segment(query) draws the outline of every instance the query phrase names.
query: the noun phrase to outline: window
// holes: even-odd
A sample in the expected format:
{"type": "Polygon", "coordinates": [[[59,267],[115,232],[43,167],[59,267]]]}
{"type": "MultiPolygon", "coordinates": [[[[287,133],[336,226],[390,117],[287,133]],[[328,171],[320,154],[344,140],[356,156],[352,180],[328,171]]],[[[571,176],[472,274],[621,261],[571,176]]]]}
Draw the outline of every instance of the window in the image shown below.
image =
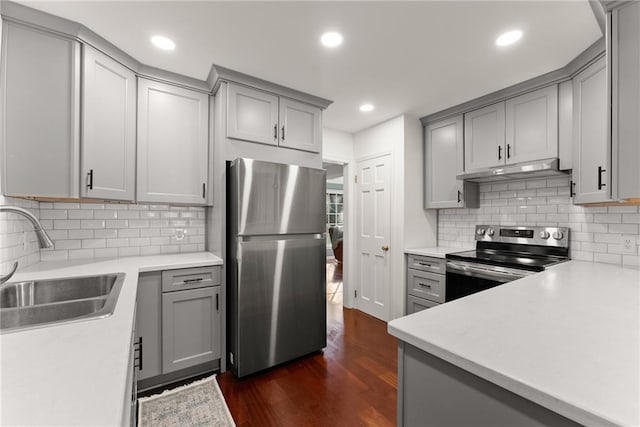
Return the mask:
{"type": "Polygon", "coordinates": [[[329,234],[329,228],[333,226],[342,226],[344,222],[343,215],[343,191],[341,190],[328,189],[326,195],[326,220],[327,242],[327,248],[331,248],[331,242],[329,234]]]}

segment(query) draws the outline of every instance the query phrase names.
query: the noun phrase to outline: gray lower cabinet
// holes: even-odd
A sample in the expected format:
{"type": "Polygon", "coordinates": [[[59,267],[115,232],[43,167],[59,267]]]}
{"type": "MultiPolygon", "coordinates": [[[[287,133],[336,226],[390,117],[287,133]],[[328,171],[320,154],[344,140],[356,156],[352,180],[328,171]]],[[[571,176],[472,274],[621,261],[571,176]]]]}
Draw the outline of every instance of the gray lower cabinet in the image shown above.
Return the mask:
{"type": "Polygon", "coordinates": [[[162,279],[161,272],[141,273],[138,280],[137,308],[136,313],[136,324],[137,340],[139,348],[138,361],[138,379],[142,380],[162,374],[161,347],[162,304],[161,295],[162,279]]]}
{"type": "Polygon", "coordinates": [[[168,270],[139,274],[138,285],[137,308],[136,312],[137,374],[139,389],[146,389],[159,384],[175,381],[216,368],[221,355],[220,331],[221,313],[220,286],[220,266],[168,270]]]}
{"type": "Polygon", "coordinates": [[[162,347],[163,373],[167,373],[214,360],[220,358],[219,333],[220,314],[219,305],[220,286],[164,293],[162,297],[163,312],[162,327],[162,347]]]}
{"type": "Polygon", "coordinates": [[[406,314],[410,314],[444,303],[445,299],[445,279],[446,261],[441,258],[413,255],[408,255],[407,260],[407,272],[406,276],[407,283],[406,314]]]}
{"type": "Polygon", "coordinates": [[[503,426],[536,427],[552,426],[577,427],[579,424],[563,416],[469,372],[404,342],[400,342],[398,357],[398,426],[437,426],[441,427],[474,426],[503,426]]]}

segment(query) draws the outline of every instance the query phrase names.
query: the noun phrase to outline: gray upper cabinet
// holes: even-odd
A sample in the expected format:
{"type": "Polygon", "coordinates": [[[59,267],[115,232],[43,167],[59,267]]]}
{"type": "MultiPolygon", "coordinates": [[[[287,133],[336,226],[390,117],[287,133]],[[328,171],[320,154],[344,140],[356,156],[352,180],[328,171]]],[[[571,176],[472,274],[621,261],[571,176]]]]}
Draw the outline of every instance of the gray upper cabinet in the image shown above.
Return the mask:
{"type": "Polygon", "coordinates": [[[196,204],[204,205],[207,201],[208,159],[209,155],[208,120],[208,95],[203,93],[150,80],[139,78],[138,85],[137,200],[141,202],[154,202],[196,204]]]}
{"type": "Polygon", "coordinates": [[[321,151],[321,109],[317,107],[263,91],[229,82],[228,87],[226,128],[226,136],[230,138],[318,153],[321,151]]]}
{"type": "Polygon", "coordinates": [[[269,93],[244,86],[229,83],[228,92],[227,137],[271,145],[278,145],[278,97],[269,93]]]}
{"type": "Polygon", "coordinates": [[[465,168],[466,172],[504,165],[558,157],[558,85],[554,85],[530,92],[465,114],[465,168]]]}
{"type": "Polygon", "coordinates": [[[610,24],[611,34],[610,59],[611,71],[612,119],[612,136],[613,156],[612,160],[613,176],[613,194],[619,199],[640,199],[640,78],[640,11],[640,3],[634,2],[628,2],[618,9],[612,11],[610,24]]]}
{"type": "Polygon", "coordinates": [[[516,163],[558,157],[558,89],[556,84],[543,89],[524,94],[506,101],[506,131],[505,145],[506,163],[516,163]]]}
{"type": "Polygon", "coordinates": [[[465,183],[456,179],[456,175],[464,171],[464,138],[463,115],[433,123],[425,127],[425,208],[443,208],[476,207],[478,199],[478,185],[473,183],[465,183]]]}
{"type": "Polygon", "coordinates": [[[464,123],[465,129],[464,136],[465,172],[484,169],[504,164],[505,155],[504,151],[505,139],[505,103],[502,102],[469,112],[464,115],[464,123]]]}
{"type": "Polygon", "coordinates": [[[3,27],[1,84],[2,94],[1,132],[2,144],[2,193],[10,196],[79,197],[80,44],[76,41],[10,22],[5,21],[3,27]]]}
{"type": "Polygon", "coordinates": [[[573,159],[572,186],[573,202],[578,204],[585,203],[605,202],[611,200],[610,157],[611,153],[607,119],[608,112],[607,103],[607,85],[606,62],[605,58],[601,58],[573,78],[573,159]]]}
{"type": "Polygon", "coordinates": [[[85,181],[81,183],[81,196],[93,198],[127,200],[135,199],[136,112],[136,76],[132,71],[107,56],[84,44],[83,54],[81,168],[85,181]]]}
{"type": "Polygon", "coordinates": [[[321,110],[308,104],[303,103],[286,98],[280,97],[279,106],[280,138],[279,145],[283,147],[291,148],[318,153],[321,151],[321,110]]]}

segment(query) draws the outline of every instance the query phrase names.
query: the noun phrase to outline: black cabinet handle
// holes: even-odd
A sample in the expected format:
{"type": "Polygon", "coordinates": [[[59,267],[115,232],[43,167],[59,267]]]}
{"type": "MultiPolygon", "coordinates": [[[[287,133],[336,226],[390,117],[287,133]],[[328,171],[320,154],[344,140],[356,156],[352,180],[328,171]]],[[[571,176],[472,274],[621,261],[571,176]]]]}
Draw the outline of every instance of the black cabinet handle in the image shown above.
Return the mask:
{"type": "Polygon", "coordinates": [[[138,341],[134,343],[134,347],[138,346],[136,347],[138,348],[134,348],[134,352],[138,350],[138,357],[135,359],[139,362],[136,366],[134,362],[134,364],[141,372],[143,369],[143,338],[139,337],[138,341]]]}
{"type": "Polygon", "coordinates": [[[511,148],[510,144],[507,144],[507,158],[508,160],[511,156],[511,152],[510,154],[511,148]]]}
{"type": "Polygon", "coordinates": [[[457,202],[460,203],[461,201],[461,195],[462,195],[460,190],[458,190],[457,193],[457,202]]]}
{"type": "Polygon", "coordinates": [[[218,312],[219,308],[219,294],[216,294],[216,309],[218,312]]]}
{"type": "Polygon", "coordinates": [[[600,166],[598,166],[598,190],[599,190],[603,189],[601,188],[607,185],[603,183],[602,182],[602,173],[607,171],[600,166]]]}
{"type": "Polygon", "coordinates": [[[281,133],[282,136],[281,137],[282,141],[286,140],[285,139],[285,128],[286,127],[282,126],[281,133]]]}
{"type": "Polygon", "coordinates": [[[87,186],[89,190],[93,189],[93,176],[94,172],[93,169],[90,169],[87,175],[88,175],[88,181],[87,186]]]}
{"type": "Polygon", "coordinates": [[[207,196],[205,196],[206,192],[206,183],[202,183],[202,197],[203,199],[207,196]]]}
{"type": "Polygon", "coordinates": [[[570,197],[572,197],[576,195],[575,191],[574,190],[576,183],[572,180],[570,180],[570,197]]]}
{"type": "Polygon", "coordinates": [[[278,126],[276,123],[274,126],[274,139],[277,139],[278,137],[278,126]]]}
{"type": "Polygon", "coordinates": [[[194,283],[202,281],[203,279],[201,276],[200,278],[190,279],[183,280],[183,283],[187,284],[190,283],[194,283]]]}
{"type": "Polygon", "coordinates": [[[502,158],[502,146],[498,146],[498,159],[501,160],[502,158]]]}

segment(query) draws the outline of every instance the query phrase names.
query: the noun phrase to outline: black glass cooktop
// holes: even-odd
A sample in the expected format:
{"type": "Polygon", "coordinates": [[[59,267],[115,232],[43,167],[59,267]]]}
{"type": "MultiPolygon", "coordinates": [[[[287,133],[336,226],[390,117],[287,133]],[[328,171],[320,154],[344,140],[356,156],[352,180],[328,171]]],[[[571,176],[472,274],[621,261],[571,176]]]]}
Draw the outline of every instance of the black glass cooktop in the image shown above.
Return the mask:
{"type": "Polygon", "coordinates": [[[478,249],[461,252],[451,253],[446,255],[447,259],[457,260],[471,262],[522,269],[533,271],[541,271],[549,266],[566,260],[565,257],[529,254],[520,252],[498,251],[490,249],[478,249]]]}

